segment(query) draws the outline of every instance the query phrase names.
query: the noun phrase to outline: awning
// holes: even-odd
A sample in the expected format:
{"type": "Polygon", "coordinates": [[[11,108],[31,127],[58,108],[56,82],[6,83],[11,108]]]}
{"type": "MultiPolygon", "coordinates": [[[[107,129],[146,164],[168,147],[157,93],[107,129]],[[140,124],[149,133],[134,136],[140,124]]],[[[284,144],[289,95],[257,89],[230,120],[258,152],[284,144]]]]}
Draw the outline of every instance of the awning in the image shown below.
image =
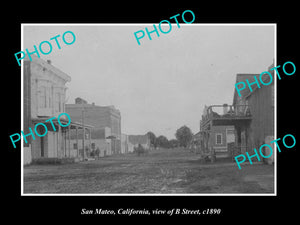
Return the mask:
{"type": "MultiPolygon", "coordinates": [[[[69,125],[67,127],[63,127],[58,123],[58,119],[56,118],[46,122],[45,121],[50,119],[54,117],[38,117],[40,118],[36,118],[32,119],[32,122],[37,124],[38,123],[42,123],[48,126],[47,127],[47,128],[51,128],[50,131],[52,128],[51,122],[52,123],[57,127],[58,126],[59,126],[63,129],[68,129],[69,126],[71,130],[72,129],[76,129],[76,127],[80,129],[86,128],[90,129],[95,127],[86,123],[84,124],[76,121],[74,122],[71,121],[69,125]]],[[[60,117],[60,123],[64,125],[68,124],[70,120],[60,117]]]]}

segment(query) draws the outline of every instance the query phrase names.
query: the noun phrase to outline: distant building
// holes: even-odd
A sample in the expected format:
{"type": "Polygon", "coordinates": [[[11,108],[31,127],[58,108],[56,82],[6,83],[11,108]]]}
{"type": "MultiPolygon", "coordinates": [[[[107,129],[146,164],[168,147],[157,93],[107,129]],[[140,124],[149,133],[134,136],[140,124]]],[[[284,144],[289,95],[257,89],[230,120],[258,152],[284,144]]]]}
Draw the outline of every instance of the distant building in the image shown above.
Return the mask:
{"type": "Polygon", "coordinates": [[[77,132],[73,131],[72,130],[70,139],[71,145],[71,155],[73,156],[77,155],[78,150],[82,156],[83,152],[83,143],[85,148],[85,153],[87,157],[91,156],[92,152],[98,151],[99,153],[98,157],[104,157],[108,155],[112,155],[111,148],[111,140],[106,138],[110,136],[111,136],[111,130],[108,126],[104,128],[92,128],[90,133],[86,131],[84,135],[83,136],[83,131],[84,130],[79,130],[77,134],[75,133],[77,132]],[[85,136],[85,142],[84,144],[83,142],[83,137],[84,136],[85,136]]]}
{"type": "Polygon", "coordinates": [[[124,154],[129,153],[129,140],[128,135],[124,134],[121,134],[121,153],[124,154]]]}
{"type": "MultiPolygon", "coordinates": [[[[75,104],[66,104],[66,111],[70,116],[73,121],[78,121],[84,124],[88,124],[93,126],[93,129],[91,131],[91,143],[85,143],[85,148],[91,150],[99,148],[102,156],[121,153],[121,116],[120,111],[113,106],[98,106],[93,103],[88,105],[87,101],[80,98],[75,98],[75,104]]],[[[83,148],[81,143],[80,146],[73,145],[73,151],[76,151],[75,147],[83,148]]],[[[73,134],[73,140],[75,137],[73,134]]]]}
{"type": "MultiPolygon", "coordinates": [[[[23,145],[24,155],[24,165],[32,162],[33,161],[40,161],[46,159],[59,159],[71,157],[70,156],[69,134],[71,129],[82,129],[82,125],[71,122],[72,123],[67,127],[61,127],[58,123],[57,116],[65,111],[65,100],[67,87],[65,85],[66,83],[71,81],[71,77],[52,65],[50,60],[45,61],[37,57],[32,56],[32,61],[25,57],[23,64],[24,68],[23,91],[23,122],[24,120],[23,130],[25,134],[29,134],[29,126],[34,131],[35,124],[44,123],[47,127],[47,134],[42,137],[35,135],[35,140],[30,136],[26,136],[27,144],[24,139],[23,145]],[[53,117],[57,117],[53,121],[55,129],[52,126],[50,121],[46,122],[45,121],[53,117]]],[[[44,127],[39,125],[40,130],[39,133],[44,133],[44,127]]],[[[68,122],[67,118],[61,117],[61,120],[65,120],[66,124],[68,122]]]]}
{"type": "Polygon", "coordinates": [[[136,147],[140,144],[146,149],[150,149],[150,140],[148,135],[146,134],[144,135],[128,135],[128,144],[129,142],[128,146],[129,152],[133,152],[134,151],[134,147],[136,147]]]}

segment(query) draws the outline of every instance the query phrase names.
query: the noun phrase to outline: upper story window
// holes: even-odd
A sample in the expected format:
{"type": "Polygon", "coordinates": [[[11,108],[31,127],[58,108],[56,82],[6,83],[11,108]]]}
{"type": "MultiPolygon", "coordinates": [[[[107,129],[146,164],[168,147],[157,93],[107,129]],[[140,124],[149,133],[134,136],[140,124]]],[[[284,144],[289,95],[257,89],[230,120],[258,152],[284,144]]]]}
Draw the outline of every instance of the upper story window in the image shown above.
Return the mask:
{"type": "Polygon", "coordinates": [[[39,108],[45,108],[47,107],[47,103],[46,98],[47,100],[46,92],[46,88],[45,86],[41,86],[40,88],[39,86],[38,96],[38,100],[39,108]]]}
{"type": "Polygon", "coordinates": [[[61,104],[61,97],[60,93],[56,93],[55,96],[55,111],[57,112],[61,112],[62,111],[61,104]]]}
{"type": "Polygon", "coordinates": [[[247,99],[245,102],[244,115],[248,116],[249,115],[250,115],[249,103],[247,99]]]}

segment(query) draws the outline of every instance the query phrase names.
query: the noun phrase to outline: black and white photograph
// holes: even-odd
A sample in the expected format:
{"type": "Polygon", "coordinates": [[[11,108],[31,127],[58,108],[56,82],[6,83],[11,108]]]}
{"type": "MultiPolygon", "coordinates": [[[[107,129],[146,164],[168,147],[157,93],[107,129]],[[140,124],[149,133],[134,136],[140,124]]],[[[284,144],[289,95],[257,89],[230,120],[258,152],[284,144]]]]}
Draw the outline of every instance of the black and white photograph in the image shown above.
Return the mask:
{"type": "MultiPolygon", "coordinates": [[[[187,23],[178,17],[179,24],[173,21],[153,24],[149,23],[129,24],[62,24],[24,23],[21,27],[21,51],[16,56],[16,68],[20,63],[22,84],[21,111],[21,132],[11,137],[11,149],[16,144],[21,144],[21,194],[26,196],[61,195],[83,195],[108,196],[115,195],[178,196],[276,196],[277,170],[276,158],[278,154],[274,140],[276,136],[276,82],[282,82],[277,79],[276,36],[276,23],[223,23],[187,23]]],[[[294,64],[287,62],[278,69],[282,76],[292,73],[294,64]]],[[[287,146],[291,146],[292,137],[284,137],[287,146]]],[[[191,21],[186,12],[186,20],[191,21]]]]}
{"type": "Polygon", "coordinates": [[[298,93],[297,80],[297,6],[289,2],[274,3],[260,2],[197,2],[197,6],[179,6],[175,1],[165,6],[152,2],[122,5],[112,1],[113,7],[103,2],[28,2],[8,4],[3,15],[2,88],[4,101],[2,108],[6,115],[2,119],[6,129],[6,145],[1,156],[3,197],[1,213],[8,222],[37,223],[114,223],[116,219],[127,224],[137,219],[141,222],[178,223],[240,223],[248,220],[255,223],[271,223],[283,219],[290,221],[296,220],[298,208],[296,202],[298,183],[297,177],[299,154],[297,150],[298,93]]]}

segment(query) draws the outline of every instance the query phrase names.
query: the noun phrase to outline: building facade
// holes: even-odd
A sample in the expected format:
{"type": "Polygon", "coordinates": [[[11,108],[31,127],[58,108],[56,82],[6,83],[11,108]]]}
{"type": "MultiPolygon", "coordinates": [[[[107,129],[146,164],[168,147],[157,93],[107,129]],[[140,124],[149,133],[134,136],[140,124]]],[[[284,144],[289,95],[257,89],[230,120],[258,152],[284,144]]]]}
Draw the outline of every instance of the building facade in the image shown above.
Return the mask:
{"type": "Polygon", "coordinates": [[[131,152],[128,150],[130,150],[129,147],[129,140],[128,135],[124,134],[121,134],[121,153],[124,154],[131,152]]]}
{"type": "MultiPolygon", "coordinates": [[[[220,143],[223,136],[229,137],[228,136],[227,130],[225,134],[215,128],[224,130],[223,126],[231,126],[229,132],[232,136],[231,140],[234,136],[234,142],[229,143],[227,140],[228,152],[234,158],[236,155],[248,153],[250,155],[254,155],[254,148],[257,149],[264,143],[270,143],[265,140],[274,140],[274,105],[275,101],[274,97],[274,71],[269,70],[275,66],[271,65],[268,69],[271,75],[272,76],[264,76],[261,80],[265,83],[271,83],[268,85],[264,85],[255,83],[255,78],[259,77],[260,74],[237,74],[236,79],[236,83],[243,82],[246,84],[247,79],[251,85],[252,91],[247,87],[240,92],[241,96],[238,95],[236,88],[234,88],[233,105],[214,105],[207,107],[205,107],[200,124],[200,132],[199,134],[202,146],[208,152],[215,155],[215,145],[213,148],[212,143],[220,143]],[[223,108],[223,112],[221,113],[216,111],[223,108]],[[273,82],[269,82],[271,78],[273,82]]],[[[273,162],[273,158],[271,157],[266,160],[268,163],[273,162]]],[[[264,151],[268,151],[267,147],[264,151]]],[[[265,155],[270,154],[266,152],[265,155]]]]}
{"type": "Polygon", "coordinates": [[[231,146],[234,141],[235,143],[235,137],[236,137],[234,125],[227,121],[231,116],[233,112],[231,108],[226,104],[222,105],[217,105],[205,107],[203,112],[202,119],[200,122],[200,130],[195,137],[195,140],[198,145],[198,148],[200,148],[202,154],[213,155],[217,158],[231,158],[233,153],[231,146]]]}
{"type": "MultiPolygon", "coordinates": [[[[266,86],[260,84],[260,89],[256,84],[252,86],[252,92],[248,89],[242,90],[240,98],[235,90],[233,104],[237,106],[241,104],[245,105],[246,107],[250,109],[252,118],[251,122],[247,128],[243,129],[243,134],[241,138],[241,142],[247,146],[247,150],[254,153],[253,148],[259,149],[262,144],[266,143],[266,139],[274,139],[274,106],[275,102],[274,95],[274,70],[271,71],[269,70],[275,66],[271,65],[268,70],[272,76],[273,82],[266,86]]],[[[237,82],[244,81],[248,79],[250,83],[254,81],[254,76],[258,77],[258,74],[237,74],[237,82]]],[[[268,76],[264,76],[262,79],[264,83],[269,83],[271,78],[268,76]]],[[[273,155],[269,159],[263,159],[269,163],[269,161],[273,162],[273,155]]],[[[267,147],[264,151],[268,151],[267,147]]]]}
{"type": "MultiPolygon", "coordinates": [[[[28,135],[23,143],[24,161],[25,164],[31,163],[31,161],[37,161],[48,158],[55,158],[59,159],[63,158],[70,157],[68,140],[69,140],[70,129],[74,129],[81,125],[72,123],[67,127],[61,127],[58,123],[57,118],[60,114],[65,112],[65,100],[67,88],[66,83],[71,81],[71,77],[66,74],[52,65],[49,59],[47,62],[37,57],[33,57],[32,61],[25,57],[23,64],[24,67],[23,72],[24,76],[23,81],[23,128],[24,134],[29,134],[29,127],[34,131],[35,124],[44,123],[47,128],[47,134],[43,137],[28,135]],[[53,127],[50,121],[44,122],[52,117],[56,117],[53,121],[53,127]]],[[[40,134],[45,133],[45,128],[42,126],[38,126],[40,134]]],[[[60,121],[64,121],[68,122],[67,118],[60,117],[60,121]]]]}
{"type": "MultiPolygon", "coordinates": [[[[91,131],[91,142],[86,142],[84,147],[90,150],[99,148],[102,156],[106,155],[117,154],[121,153],[121,116],[120,111],[113,106],[98,106],[93,103],[89,104],[84,100],[80,98],[75,98],[75,104],[66,104],[66,111],[70,116],[73,121],[77,121],[83,124],[87,124],[93,126],[93,128],[91,131]]],[[[71,139],[75,138],[74,134],[71,139]]]]}
{"type": "Polygon", "coordinates": [[[111,129],[107,127],[103,128],[94,128],[94,127],[88,131],[91,131],[89,132],[85,132],[85,134],[83,134],[83,129],[80,130],[79,129],[77,135],[75,130],[71,131],[70,142],[70,146],[71,156],[75,157],[78,153],[79,151],[79,155],[81,155],[85,154],[86,157],[104,157],[110,155],[112,155],[111,149],[111,140],[106,138],[110,136],[111,136],[111,129]]]}
{"type": "Polygon", "coordinates": [[[146,134],[144,135],[128,135],[128,150],[129,152],[133,152],[134,150],[134,148],[138,147],[139,144],[145,149],[149,150],[150,148],[150,139],[148,135],[146,134]]]}

